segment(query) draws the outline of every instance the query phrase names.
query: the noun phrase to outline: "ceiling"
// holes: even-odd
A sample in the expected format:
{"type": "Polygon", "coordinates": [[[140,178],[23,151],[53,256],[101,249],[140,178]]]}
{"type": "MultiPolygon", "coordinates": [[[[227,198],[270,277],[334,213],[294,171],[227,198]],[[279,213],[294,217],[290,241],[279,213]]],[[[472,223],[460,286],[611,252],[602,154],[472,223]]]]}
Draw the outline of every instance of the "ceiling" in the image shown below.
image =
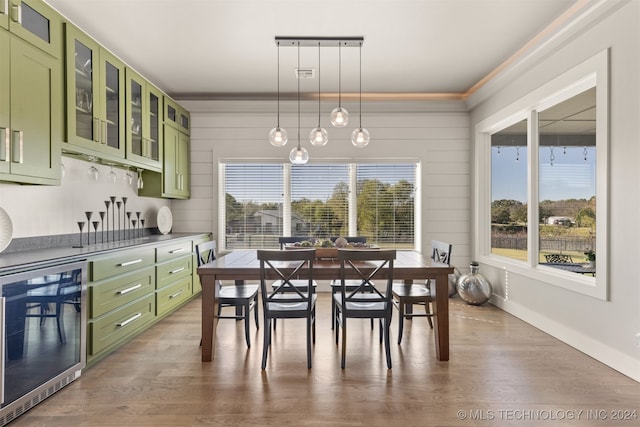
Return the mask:
{"type": "MultiPolygon", "coordinates": [[[[215,99],[256,98],[273,97],[277,90],[277,51],[274,36],[363,36],[362,57],[362,92],[400,98],[414,96],[464,99],[496,72],[556,31],[586,1],[582,0],[46,0],[49,4],[176,100],[195,97],[215,99]]],[[[323,93],[338,92],[338,47],[322,47],[321,52],[321,85],[323,93]]],[[[345,96],[359,91],[358,67],[359,63],[358,48],[342,48],[342,91],[345,96]]],[[[280,89],[283,96],[297,92],[294,69],[297,65],[297,48],[280,47],[280,89]]],[[[318,49],[304,46],[300,51],[300,67],[316,69],[318,65],[318,49]]],[[[302,92],[317,92],[317,79],[306,79],[300,82],[302,92]]]]}

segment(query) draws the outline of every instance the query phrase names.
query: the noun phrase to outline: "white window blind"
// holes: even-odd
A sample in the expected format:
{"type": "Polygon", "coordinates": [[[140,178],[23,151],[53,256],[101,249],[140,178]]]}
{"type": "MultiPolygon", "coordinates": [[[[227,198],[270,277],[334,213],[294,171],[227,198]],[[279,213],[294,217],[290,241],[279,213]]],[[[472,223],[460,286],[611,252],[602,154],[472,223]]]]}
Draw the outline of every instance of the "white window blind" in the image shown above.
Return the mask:
{"type": "Polygon", "coordinates": [[[301,166],[291,166],[291,202],[292,208],[291,235],[312,236],[322,238],[327,238],[333,236],[348,236],[348,224],[349,166],[345,164],[314,164],[301,166]]]}
{"type": "Polygon", "coordinates": [[[414,221],[415,199],[415,176],[416,164],[362,164],[357,166],[357,222],[358,234],[367,236],[368,240],[377,242],[380,246],[413,249],[415,242],[415,225],[414,221]]]}
{"type": "Polygon", "coordinates": [[[323,238],[338,236],[365,236],[369,242],[384,247],[415,249],[415,223],[416,163],[407,162],[399,164],[371,164],[329,163],[294,166],[288,164],[224,163],[220,165],[220,217],[225,225],[225,248],[278,248],[278,236],[309,236],[323,238]]]}

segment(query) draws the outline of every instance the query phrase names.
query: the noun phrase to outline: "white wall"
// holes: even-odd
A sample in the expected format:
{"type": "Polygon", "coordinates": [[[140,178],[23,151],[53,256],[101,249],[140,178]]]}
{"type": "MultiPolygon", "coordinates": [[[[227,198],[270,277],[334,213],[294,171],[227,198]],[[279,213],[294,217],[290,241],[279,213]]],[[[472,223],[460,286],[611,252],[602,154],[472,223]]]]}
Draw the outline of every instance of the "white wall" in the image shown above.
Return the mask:
{"type": "Polygon", "coordinates": [[[636,347],[636,334],[640,334],[640,290],[637,265],[640,256],[638,211],[640,213],[640,171],[638,167],[640,154],[640,13],[640,0],[610,3],[614,7],[578,32],[549,45],[548,50],[520,68],[519,74],[501,87],[494,86],[490,95],[476,105],[471,114],[472,127],[484,119],[495,114],[515,101],[599,52],[610,47],[609,176],[609,260],[608,277],[609,299],[605,301],[557,287],[496,266],[484,265],[480,268],[494,283],[498,291],[492,300],[495,304],[636,380],[640,381],[640,348],[636,347]]]}
{"type": "Polygon", "coordinates": [[[137,174],[132,170],[133,182],[130,186],[123,178],[124,169],[113,168],[117,175],[117,184],[108,183],[107,176],[111,168],[103,165],[95,165],[101,174],[97,181],[91,179],[87,173],[89,167],[92,163],[69,157],[63,157],[62,162],[66,172],[60,186],[19,185],[7,183],[0,183],[0,205],[8,214],[13,224],[13,239],[17,238],[78,233],[77,221],[86,221],[85,211],[94,211],[92,220],[98,220],[98,211],[106,211],[104,200],[109,200],[109,196],[116,196],[119,201],[123,196],[127,198],[127,211],[140,211],[146,220],[145,227],[155,227],[157,210],[162,206],[170,204],[168,200],[138,197],[136,185],[137,174]]]}
{"type": "MultiPolygon", "coordinates": [[[[363,125],[372,133],[369,147],[359,149],[352,146],[350,136],[353,126],[337,130],[328,124],[328,114],[332,106],[325,104],[322,123],[329,133],[329,144],[320,148],[312,147],[307,140],[308,132],[317,125],[317,103],[303,102],[301,124],[301,143],[310,151],[311,162],[323,159],[353,159],[376,158],[382,160],[416,158],[422,162],[423,177],[422,186],[423,211],[422,250],[429,253],[431,239],[450,241],[454,246],[452,259],[456,265],[465,266],[469,263],[470,237],[470,148],[468,115],[463,104],[456,102],[385,104],[363,104],[363,125]]],[[[293,104],[281,102],[281,125],[289,131],[290,142],[283,148],[272,147],[268,141],[268,132],[276,123],[276,102],[240,102],[180,100],[181,105],[190,111],[192,120],[191,139],[191,200],[173,202],[174,223],[179,232],[208,231],[217,236],[217,162],[223,158],[269,158],[288,159],[288,153],[297,141],[297,116],[293,104]]],[[[357,106],[344,103],[345,107],[352,112],[351,123],[358,123],[357,106]]]]}

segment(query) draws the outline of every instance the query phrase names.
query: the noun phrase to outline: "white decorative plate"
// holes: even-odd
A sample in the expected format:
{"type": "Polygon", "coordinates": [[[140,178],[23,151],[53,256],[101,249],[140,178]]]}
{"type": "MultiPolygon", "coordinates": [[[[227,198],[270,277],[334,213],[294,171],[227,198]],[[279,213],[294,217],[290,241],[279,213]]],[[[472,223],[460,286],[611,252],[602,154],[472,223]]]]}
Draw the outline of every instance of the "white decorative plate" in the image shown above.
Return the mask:
{"type": "Polygon", "coordinates": [[[172,219],[172,214],[170,210],[167,206],[162,206],[159,210],[157,216],[157,226],[159,230],[162,234],[167,234],[171,231],[173,218],[172,219]]]}
{"type": "Polygon", "coordinates": [[[7,248],[11,241],[13,232],[12,223],[10,218],[6,211],[0,208],[0,252],[7,248]]]}

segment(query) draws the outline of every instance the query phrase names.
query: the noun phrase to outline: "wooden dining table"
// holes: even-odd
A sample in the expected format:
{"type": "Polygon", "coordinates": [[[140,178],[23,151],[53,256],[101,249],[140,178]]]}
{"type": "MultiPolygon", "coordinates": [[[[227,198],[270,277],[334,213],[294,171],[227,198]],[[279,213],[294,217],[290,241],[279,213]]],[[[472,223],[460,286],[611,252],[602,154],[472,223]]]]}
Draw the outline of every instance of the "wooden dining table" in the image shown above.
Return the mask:
{"type": "MultiPolygon", "coordinates": [[[[217,294],[220,280],[233,280],[237,283],[246,280],[260,280],[260,267],[256,250],[241,249],[233,251],[197,268],[202,286],[202,362],[212,362],[215,350],[218,303],[217,294]]],[[[434,295],[433,308],[434,331],[436,354],[439,361],[449,361],[449,314],[448,275],[453,273],[453,267],[425,258],[420,252],[398,250],[394,266],[394,280],[402,281],[409,287],[415,280],[423,284],[425,279],[435,279],[435,290],[432,285],[432,291],[434,295]]],[[[313,263],[313,280],[332,280],[339,277],[340,263],[334,259],[320,259],[313,263]]],[[[373,271],[375,264],[359,266],[362,271],[373,271]]],[[[279,265],[280,270],[285,272],[290,268],[286,265],[279,265]]],[[[307,273],[303,268],[298,277],[304,279],[307,273]]]]}

